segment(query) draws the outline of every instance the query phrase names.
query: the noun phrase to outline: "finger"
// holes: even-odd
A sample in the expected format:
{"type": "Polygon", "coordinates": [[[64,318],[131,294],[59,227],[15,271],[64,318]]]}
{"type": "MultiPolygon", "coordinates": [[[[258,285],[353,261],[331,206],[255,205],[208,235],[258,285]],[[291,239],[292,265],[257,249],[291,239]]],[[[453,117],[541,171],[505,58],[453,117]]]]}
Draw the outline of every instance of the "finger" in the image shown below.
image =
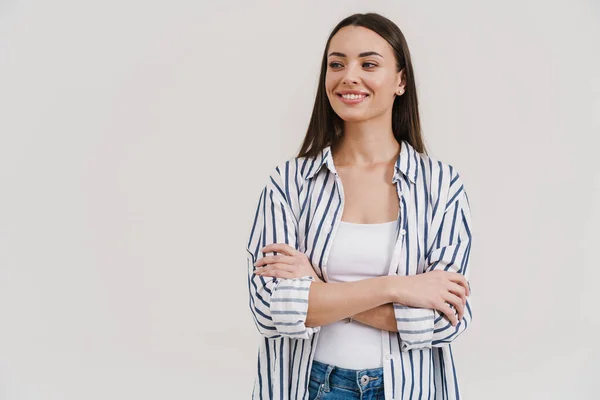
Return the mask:
{"type": "Polygon", "coordinates": [[[449,292],[444,296],[444,297],[447,302],[454,306],[458,313],[458,320],[462,320],[462,316],[464,312],[464,307],[463,302],[461,298],[449,292]]]}
{"type": "Polygon", "coordinates": [[[451,293],[447,293],[446,297],[446,301],[454,307],[455,311],[458,315],[458,321],[462,320],[462,317],[464,313],[464,307],[465,307],[461,298],[451,293]]]}
{"type": "Polygon", "coordinates": [[[452,325],[452,321],[450,321],[448,317],[446,316],[448,315],[442,314],[442,318],[447,321],[451,323],[452,325]]]}
{"type": "Polygon", "coordinates": [[[447,271],[450,273],[449,278],[451,281],[460,285],[465,288],[467,295],[468,296],[470,292],[468,283],[466,279],[463,274],[447,271]]]}
{"type": "Polygon", "coordinates": [[[436,310],[440,311],[453,326],[456,326],[458,322],[457,316],[455,314],[454,309],[451,308],[450,305],[443,301],[436,306],[436,310]]]}
{"type": "MultiPolygon", "coordinates": [[[[443,319],[447,321],[453,326],[455,326],[456,323],[451,320],[447,315],[443,314],[442,315],[443,319]]],[[[452,315],[456,315],[455,313],[452,315]]],[[[448,306],[448,304],[445,305],[448,306]]]]}
{"type": "Polygon", "coordinates": [[[293,247],[284,243],[273,243],[275,244],[270,244],[266,246],[262,249],[260,250],[264,253],[271,252],[279,252],[284,253],[291,256],[295,255],[296,251],[293,247]]]}
{"type": "Polygon", "coordinates": [[[286,279],[292,279],[294,275],[290,272],[282,269],[270,269],[266,271],[257,272],[257,275],[271,277],[286,279]]]}
{"type": "Polygon", "coordinates": [[[450,281],[450,285],[448,290],[452,293],[460,297],[463,303],[463,305],[466,304],[466,296],[465,291],[466,291],[464,287],[456,283],[450,281]]]}
{"type": "Polygon", "coordinates": [[[263,257],[253,264],[257,267],[264,265],[275,263],[280,263],[293,264],[294,262],[294,258],[290,256],[286,255],[276,255],[272,256],[267,256],[263,257]]]}
{"type": "Polygon", "coordinates": [[[279,270],[288,272],[292,273],[295,269],[295,267],[291,265],[287,264],[280,263],[276,263],[274,264],[270,264],[266,266],[262,267],[256,269],[255,272],[256,273],[260,275],[266,275],[270,276],[272,275],[268,275],[273,271],[279,270]]]}
{"type": "Polygon", "coordinates": [[[271,264],[261,267],[257,267],[255,271],[259,273],[266,273],[270,271],[277,270],[281,270],[289,272],[293,272],[295,270],[295,266],[287,264],[281,263],[273,263],[275,264],[271,264]]]}

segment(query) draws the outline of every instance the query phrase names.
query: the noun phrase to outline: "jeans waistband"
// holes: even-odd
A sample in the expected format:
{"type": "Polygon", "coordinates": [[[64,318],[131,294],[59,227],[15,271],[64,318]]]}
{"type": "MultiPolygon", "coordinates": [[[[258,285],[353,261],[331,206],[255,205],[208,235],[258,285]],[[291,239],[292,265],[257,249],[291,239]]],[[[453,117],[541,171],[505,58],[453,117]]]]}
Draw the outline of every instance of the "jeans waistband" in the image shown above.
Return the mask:
{"type": "Polygon", "coordinates": [[[354,391],[359,393],[363,393],[368,390],[383,387],[383,368],[362,369],[362,370],[347,369],[313,360],[310,376],[312,380],[316,381],[320,384],[324,384],[324,391],[328,392],[331,387],[336,387],[354,391]]]}

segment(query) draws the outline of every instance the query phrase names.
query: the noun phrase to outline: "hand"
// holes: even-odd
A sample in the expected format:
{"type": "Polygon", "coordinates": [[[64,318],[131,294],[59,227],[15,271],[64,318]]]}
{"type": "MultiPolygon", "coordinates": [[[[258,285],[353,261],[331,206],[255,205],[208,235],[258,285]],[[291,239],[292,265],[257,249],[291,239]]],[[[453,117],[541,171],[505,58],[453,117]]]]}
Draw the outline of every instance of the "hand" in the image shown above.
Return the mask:
{"type": "Polygon", "coordinates": [[[271,252],[277,252],[281,254],[273,256],[266,256],[257,261],[254,265],[257,268],[254,273],[261,276],[267,276],[287,279],[298,278],[306,276],[313,276],[317,282],[323,282],[318,276],[307,256],[303,252],[299,251],[288,245],[283,243],[274,243],[266,246],[260,251],[264,253],[271,252]]]}
{"type": "Polygon", "coordinates": [[[463,317],[466,301],[466,297],[470,295],[469,285],[466,279],[462,274],[446,271],[436,270],[416,275],[403,276],[399,276],[401,283],[393,287],[393,296],[396,302],[410,307],[427,308],[439,310],[455,327],[463,317]],[[454,309],[456,309],[458,316],[455,314],[454,309]]]}

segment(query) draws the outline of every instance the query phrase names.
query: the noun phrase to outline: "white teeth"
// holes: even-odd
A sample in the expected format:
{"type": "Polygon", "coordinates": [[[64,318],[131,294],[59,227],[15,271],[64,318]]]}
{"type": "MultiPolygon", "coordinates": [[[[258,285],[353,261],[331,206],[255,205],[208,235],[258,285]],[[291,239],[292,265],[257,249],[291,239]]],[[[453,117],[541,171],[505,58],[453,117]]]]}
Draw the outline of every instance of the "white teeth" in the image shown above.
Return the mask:
{"type": "Polygon", "coordinates": [[[362,98],[367,96],[363,94],[362,95],[350,94],[349,94],[342,94],[342,97],[346,99],[350,99],[352,100],[362,98]]]}

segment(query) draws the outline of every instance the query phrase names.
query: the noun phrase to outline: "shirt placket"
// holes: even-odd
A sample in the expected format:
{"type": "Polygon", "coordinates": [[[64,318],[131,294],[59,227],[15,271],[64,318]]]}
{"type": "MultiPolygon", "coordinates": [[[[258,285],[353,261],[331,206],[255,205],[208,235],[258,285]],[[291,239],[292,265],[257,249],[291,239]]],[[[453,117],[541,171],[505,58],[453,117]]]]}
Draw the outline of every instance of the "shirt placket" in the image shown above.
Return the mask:
{"type": "MultiPolygon", "coordinates": [[[[337,210],[331,210],[326,218],[326,231],[330,236],[327,247],[324,249],[325,253],[323,258],[323,262],[321,271],[325,282],[329,281],[326,268],[333,241],[337,231],[343,213],[344,203],[344,196],[342,184],[337,173],[332,172],[335,178],[335,190],[338,190],[340,197],[340,203],[337,210]],[[337,215],[334,221],[331,215],[337,215]]],[[[312,367],[316,347],[318,343],[320,334],[320,329],[313,334],[315,335],[312,348],[307,367],[309,371],[312,367]]],[[[308,379],[305,383],[305,390],[308,390],[308,379]]]]}
{"type": "MultiPolygon", "coordinates": [[[[398,267],[402,253],[406,231],[405,228],[409,202],[405,200],[407,209],[403,211],[402,200],[410,198],[408,195],[403,193],[400,187],[400,183],[396,180],[396,189],[398,197],[399,207],[397,222],[396,239],[388,271],[388,276],[397,274],[398,267]]],[[[385,400],[394,400],[398,386],[402,382],[395,382],[395,373],[401,366],[397,364],[394,365],[394,357],[392,353],[390,338],[390,332],[386,330],[382,330],[383,373],[385,382],[389,382],[392,384],[384,385],[385,400]]],[[[397,358],[395,359],[399,362],[401,361],[397,358]]]]}
{"type": "Polygon", "coordinates": [[[335,186],[334,190],[337,190],[340,197],[340,204],[338,205],[338,209],[329,211],[330,215],[326,216],[327,232],[330,236],[325,249],[324,248],[325,253],[323,259],[322,272],[325,282],[329,281],[326,264],[327,265],[329,256],[332,246],[343,212],[345,201],[342,183],[337,173],[330,172],[334,174],[335,186]],[[332,215],[336,215],[335,219],[333,219],[332,215]]]}

